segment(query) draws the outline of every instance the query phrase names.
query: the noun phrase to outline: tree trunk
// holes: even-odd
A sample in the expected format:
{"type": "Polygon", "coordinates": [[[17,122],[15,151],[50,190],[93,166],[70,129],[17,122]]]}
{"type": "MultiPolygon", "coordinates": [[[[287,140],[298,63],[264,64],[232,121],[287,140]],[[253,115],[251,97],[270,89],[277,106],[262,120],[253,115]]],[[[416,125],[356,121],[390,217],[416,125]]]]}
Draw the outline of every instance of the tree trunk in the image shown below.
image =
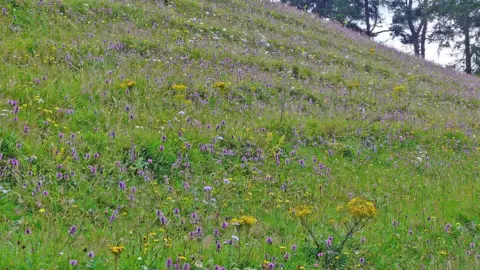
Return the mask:
{"type": "Polygon", "coordinates": [[[414,48],[414,52],[416,56],[420,56],[420,48],[419,35],[421,24],[418,30],[416,28],[413,21],[413,13],[412,15],[413,9],[412,11],[413,6],[413,2],[412,0],[408,0],[406,9],[405,10],[405,16],[407,20],[407,22],[411,35],[412,40],[412,44],[414,48]]]}
{"type": "Polygon", "coordinates": [[[414,49],[414,53],[416,56],[420,56],[421,55],[420,52],[420,47],[418,34],[416,32],[412,32],[412,42],[414,49]]]}
{"type": "Polygon", "coordinates": [[[466,24],[464,27],[464,44],[465,68],[465,72],[468,74],[472,74],[472,59],[470,41],[470,29],[469,24],[466,24]]]}
{"type": "Polygon", "coordinates": [[[366,31],[367,36],[371,36],[370,15],[369,4],[369,0],[364,0],[364,11],[365,15],[366,31]]]}
{"type": "Polygon", "coordinates": [[[426,38],[427,32],[428,22],[426,18],[424,18],[421,23],[423,26],[421,33],[420,42],[420,57],[424,59],[425,59],[426,43],[426,38]]]}

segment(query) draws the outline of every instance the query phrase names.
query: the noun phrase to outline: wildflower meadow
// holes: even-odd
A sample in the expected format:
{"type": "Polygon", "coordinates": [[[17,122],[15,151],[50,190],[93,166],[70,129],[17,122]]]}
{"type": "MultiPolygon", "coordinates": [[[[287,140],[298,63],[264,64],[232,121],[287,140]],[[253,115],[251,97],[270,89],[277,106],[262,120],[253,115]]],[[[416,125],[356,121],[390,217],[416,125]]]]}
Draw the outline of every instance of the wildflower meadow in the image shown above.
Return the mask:
{"type": "Polygon", "coordinates": [[[480,269],[480,148],[478,140],[480,125],[480,79],[450,70],[379,45],[361,35],[292,7],[261,0],[2,0],[0,10],[0,269],[395,269],[480,269]]]}

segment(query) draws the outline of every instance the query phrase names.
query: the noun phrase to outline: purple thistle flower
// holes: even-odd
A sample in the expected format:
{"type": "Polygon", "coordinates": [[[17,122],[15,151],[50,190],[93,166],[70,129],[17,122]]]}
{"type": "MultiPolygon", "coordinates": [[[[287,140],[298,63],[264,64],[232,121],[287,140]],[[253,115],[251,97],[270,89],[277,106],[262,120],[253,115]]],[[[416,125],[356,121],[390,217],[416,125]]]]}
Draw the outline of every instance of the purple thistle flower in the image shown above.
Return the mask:
{"type": "Polygon", "coordinates": [[[69,264],[70,262],[70,265],[75,266],[79,265],[78,264],[78,261],[76,260],[70,260],[69,264]]]}
{"type": "Polygon", "coordinates": [[[95,256],[95,255],[94,251],[89,251],[91,252],[88,252],[87,256],[91,259],[93,260],[95,256]]]}
{"type": "Polygon", "coordinates": [[[28,227],[25,231],[25,234],[29,235],[32,234],[32,230],[29,228],[28,227]]]}
{"type": "Polygon", "coordinates": [[[162,225],[166,225],[168,223],[168,219],[164,216],[161,216],[160,219],[160,221],[162,225]]]}
{"type": "Polygon", "coordinates": [[[213,188],[209,186],[205,186],[203,190],[206,192],[208,192],[212,191],[213,188]]]}
{"type": "Polygon", "coordinates": [[[273,241],[271,237],[268,237],[266,240],[267,244],[272,245],[273,241]]]}
{"type": "Polygon", "coordinates": [[[268,265],[268,269],[274,269],[275,268],[275,264],[272,262],[271,261],[268,265]]]}
{"type": "Polygon", "coordinates": [[[13,168],[14,166],[14,168],[19,166],[20,163],[19,162],[17,159],[13,158],[14,159],[10,159],[10,163],[13,168]]]}
{"type": "Polygon", "coordinates": [[[362,256],[359,260],[360,264],[364,264],[365,262],[365,260],[362,256]]]}
{"type": "Polygon", "coordinates": [[[126,188],[126,183],[124,181],[120,181],[118,185],[121,190],[125,190],[126,188]]]}
{"type": "Polygon", "coordinates": [[[182,270],[190,270],[191,268],[190,264],[186,263],[184,265],[183,263],[182,270]]]}
{"type": "Polygon", "coordinates": [[[114,222],[118,214],[118,210],[114,210],[112,214],[109,218],[109,222],[112,223],[114,222]]]}
{"type": "Polygon", "coordinates": [[[300,161],[299,159],[299,163],[302,167],[305,166],[305,162],[302,158],[300,161]]]}
{"type": "Polygon", "coordinates": [[[69,233],[72,237],[76,232],[77,232],[78,228],[77,226],[73,225],[71,228],[70,226],[69,233]]]}
{"type": "Polygon", "coordinates": [[[166,262],[166,267],[170,269],[171,267],[172,269],[173,264],[173,260],[170,258],[168,258],[166,262]]]}
{"type": "Polygon", "coordinates": [[[298,245],[294,244],[291,246],[292,251],[296,251],[298,247],[296,246],[298,245]]]}

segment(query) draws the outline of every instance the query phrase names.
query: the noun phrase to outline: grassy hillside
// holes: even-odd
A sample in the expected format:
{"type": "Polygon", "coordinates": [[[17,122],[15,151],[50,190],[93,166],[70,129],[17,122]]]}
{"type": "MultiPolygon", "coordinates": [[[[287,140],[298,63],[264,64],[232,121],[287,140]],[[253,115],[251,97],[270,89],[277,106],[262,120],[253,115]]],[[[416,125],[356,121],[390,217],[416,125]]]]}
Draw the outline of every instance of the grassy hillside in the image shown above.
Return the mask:
{"type": "Polygon", "coordinates": [[[480,79],[453,72],[381,46],[343,28],[292,8],[257,0],[172,0],[168,7],[161,0],[123,1],[101,0],[8,0],[0,2],[0,166],[0,269],[167,269],[177,267],[183,269],[268,269],[363,268],[392,269],[478,269],[480,265],[480,170],[480,148],[477,137],[480,129],[480,79]]]}

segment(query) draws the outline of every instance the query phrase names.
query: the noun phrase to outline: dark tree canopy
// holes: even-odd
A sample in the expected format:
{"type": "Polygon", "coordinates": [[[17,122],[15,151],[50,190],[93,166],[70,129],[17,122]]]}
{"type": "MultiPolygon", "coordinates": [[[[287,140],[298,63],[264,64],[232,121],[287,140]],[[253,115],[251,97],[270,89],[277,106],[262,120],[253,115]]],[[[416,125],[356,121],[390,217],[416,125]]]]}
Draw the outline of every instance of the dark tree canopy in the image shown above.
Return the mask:
{"type": "Polygon", "coordinates": [[[435,0],[435,17],[437,21],[431,36],[435,41],[439,42],[441,48],[451,48],[455,51],[460,51],[462,54],[455,66],[464,68],[465,72],[470,74],[480,72],[479,56],[480,15],[480,0],[435,0]]]}
{"type": "Polygon", "coordinates": [[[369,36],[376,36],[381,32],[374,32],[380,26],[382,19],[380,12],[380,8],[383,3],[383,0],[282,0],[283,3],[288,3],[301,9],[317,14],[322,17],[335,20],[356,31],[362,32],[369,36]]]}
{"type": "Polygon", "coordinates": [[[431,5],[432,0],[389,0],[388,6],[393,14],[392,18],[391,33],[393,37],[399,37],[402,43],[405,44],[412,45],[415,55],[425,58],[425,54],[427,37],[428,26],[431,21],[432,6],[431,5]]]}
{"type": "Polygon", "coordinates": [[[403,44],[411,45],[415,54],[420,57],[425,58],[426,46],[428,42],[437,42],[441,48],[450,48],[454,51],[459,53],[458,61],[452,66],[463,69],[467,73],[480,73],[480,0],[280,0],[301,9],[317,14],[322,17],[335,20],[352,29],[363,33],[370,37],[374,37],[383,32],[390,32],[393,38],[399,38],[403,44]],[[380,11],[381,7],[387,7],[392,15],[392,21],[388,28],[383,30],[377,30],[384,20],[380,11]]]}

